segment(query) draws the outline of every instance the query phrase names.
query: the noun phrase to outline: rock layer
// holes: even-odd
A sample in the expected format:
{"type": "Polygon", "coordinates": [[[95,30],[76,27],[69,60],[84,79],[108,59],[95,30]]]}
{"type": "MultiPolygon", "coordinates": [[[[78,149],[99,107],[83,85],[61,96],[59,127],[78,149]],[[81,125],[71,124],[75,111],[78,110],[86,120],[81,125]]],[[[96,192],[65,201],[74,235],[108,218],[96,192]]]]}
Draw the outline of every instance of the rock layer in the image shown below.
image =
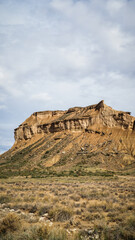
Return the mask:
{"type": "Polygon", "coordinates": [[[106,105],[105,105],[103,100],[98,103],[99,104],[92,105],[85,107],[77,107],[71,108],[66,111],[50,111],[36,112],[31,115],[28,119],[17,128],[16,128],[14,132],[15,140],[17,142],[21,140],[27,140],[38,134],[42,134],[59,132],[64,131],[85,131],[89,132],[90,127],[94,128],[99,129],[104,126],[109,128],[113,128],[126,129],[133,131],[135,130],[135,117],[131,117],[130,112],[117,111],[106,105]]]}

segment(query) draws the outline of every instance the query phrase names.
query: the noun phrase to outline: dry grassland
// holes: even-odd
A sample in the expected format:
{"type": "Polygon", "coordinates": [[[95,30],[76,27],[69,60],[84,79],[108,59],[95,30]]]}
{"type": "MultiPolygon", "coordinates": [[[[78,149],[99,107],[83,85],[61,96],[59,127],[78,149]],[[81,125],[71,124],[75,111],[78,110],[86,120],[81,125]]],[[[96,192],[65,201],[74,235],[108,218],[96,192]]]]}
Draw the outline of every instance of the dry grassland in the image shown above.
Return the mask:
{"type": "Polygon", "coordinates": [[[102,177],[79,177],[75,178],[57,177],[43,179],[17,178],[1,179],[0,186],[0,239],[3,240],[68,240],[84,240],[89,239],[114,240],[124,239],[127,240],[131,240],[135,239],[135,194],[134,177],[130,176],[119,176],[115,177],[110,177],[106,178],[102,177]]]}

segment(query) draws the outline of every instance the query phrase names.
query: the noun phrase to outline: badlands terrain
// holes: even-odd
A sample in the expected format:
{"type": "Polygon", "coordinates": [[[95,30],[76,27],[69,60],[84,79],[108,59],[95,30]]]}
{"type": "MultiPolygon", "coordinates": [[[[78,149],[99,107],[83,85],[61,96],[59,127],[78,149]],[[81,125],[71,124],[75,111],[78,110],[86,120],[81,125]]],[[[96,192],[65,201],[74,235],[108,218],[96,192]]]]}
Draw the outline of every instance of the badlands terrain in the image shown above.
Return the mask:
{"type": "Polygon", "coordinates": [[[12,148],[0,156],[0,240],[55,240],[104,239],[108,240],[123,239],[130,240],[135,239],[135,188],[134,184],[135,176],[135,117],[131,116],[131,112],[116,111],[102,101],[96,104],[85,107],[74,107],[64,111],[46,111],[34,113],[19,126],[14,130],[15,142],[12,148]]]}

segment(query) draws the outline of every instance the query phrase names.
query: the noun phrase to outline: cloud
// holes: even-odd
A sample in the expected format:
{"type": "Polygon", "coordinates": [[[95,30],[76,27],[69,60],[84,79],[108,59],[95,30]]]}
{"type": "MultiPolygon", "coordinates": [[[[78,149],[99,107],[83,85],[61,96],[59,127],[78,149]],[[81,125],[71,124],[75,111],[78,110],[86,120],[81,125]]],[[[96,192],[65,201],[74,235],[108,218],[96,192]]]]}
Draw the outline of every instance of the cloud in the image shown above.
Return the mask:
{"type": "MultiPolygon", "coordinates": [[[[0,112],[1,116],[0,120],[0,124],[12,122],[14,128],[33,112],[42,110],[55,109],[66,109],[69,107],[77,105],[83,106],[92,104],[104,99],[106,103],[117,109],[129,110],[135,115],[133,104],[135,100],[134,94],[135,88],[135,73],[134,69],[135,55],[134,53],[135,49],[135,1],[121,0],[96,0],[92,1],[88,0],[52,0],[40,1],[27,0],[23,1],[11,0],[1,0],[0,3],[0,112]]],[[[2,132],[3,139],[7,140],[7,135],[2,132]]],[[[12,126],[9,130],[13,131],[12,126]]],[[[11,138],[13,140],[13,134],[11,138]]]]}
{"type": "Polygon", "coordinates": [[[109,12],[109,13],[113,15],[114,14],[118,12],[125,6],[126,2],[127,1],[118,0],[120,1],[114,0],[112,1],[108,1],[107,4],[107,9],[109,12]]]}
{"type": "Polygon", "coordinates": [[[5,105],[0,105],[0,109],[4,109],[8,107],[5,105]]]}
{"type": "Polygon", "coordinates": [[[39,94],[35,94],[30,96],[30,100],[42,101],[45,102],[43,101],[47,101],[51,100],[51,96],[50,98],[49,94],[45,93],[37,93],[39,94]]]}

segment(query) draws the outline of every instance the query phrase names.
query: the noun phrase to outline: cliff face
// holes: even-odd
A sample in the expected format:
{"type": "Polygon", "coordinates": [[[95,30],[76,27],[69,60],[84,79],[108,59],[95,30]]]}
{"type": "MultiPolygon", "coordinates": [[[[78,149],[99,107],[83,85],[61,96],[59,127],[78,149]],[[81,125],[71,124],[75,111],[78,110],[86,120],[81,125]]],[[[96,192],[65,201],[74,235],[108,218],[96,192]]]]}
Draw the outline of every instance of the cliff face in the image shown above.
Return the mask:
{"type": "Polygon", "coordinates": [[[85,131],[89,132],[90,128],[99,129],[104,126],[110,128],[127,129],[133,131],[135,130],[135,117],[131,117],[129,112],[125,112],[113,110],[112,108],[104,104],[104,101],[102,101],[97,104],[86,107],[79,107],[71,108],[66,111],[50,111],[38,112],[34,113],[23,123],[14,131],[15,139],[16,143],[21,140],[26,140],[30,139],[36,135],[43,134],[59,132],[64,131],[85,131]]]}
{"type": "Polygon", "coordinates": [[[52,121],[54,121],[63,114],[63,111],[45,111],[41,112],[36,112],[34,113],[27,119],[17,128],[14,131],[15,142],[16,141],[25,139],[24,140],[30,139],[37,134],[41,133],[41,129],[42,127],[45,123],[48,124],[52,121]]]}

